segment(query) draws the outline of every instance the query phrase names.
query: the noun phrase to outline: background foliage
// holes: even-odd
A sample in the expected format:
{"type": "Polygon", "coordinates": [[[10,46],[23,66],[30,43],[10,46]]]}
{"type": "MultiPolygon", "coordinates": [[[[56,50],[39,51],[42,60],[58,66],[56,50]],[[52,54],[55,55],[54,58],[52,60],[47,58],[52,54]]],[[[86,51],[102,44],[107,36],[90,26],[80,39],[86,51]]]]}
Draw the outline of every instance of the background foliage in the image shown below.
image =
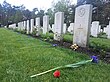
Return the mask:
{"type": "Polygon", "coordinates": [[[31,11],[27,9],[26,9],[24,5],[17,6],[13,6],[5,1],[1,4],[0,5],[0,25],[8,25],[12,23],[17,23],[21,21],[33,18],[40,17],[41,19],[41,26],[43,22],[43,16],[45,15],[49,15],[50,19],[50,24],[51,26],[54,22],[54,14],[59,11],[60,11],[64,12],[65,16],[64,14],[65,17],[64,22],[67,23],[68,27],[70,23],[73,22],[74,22],[75,8],[80,5],[85,4],[92,4],[94,8],[93,9],[93,14],[92,21],[96,21],[97,20],[101,22],[99,23],[103,26],[107,25],[109,23],[110,19],[110,1],[98,0],[79,0],[78,4],[76,5],[71,4],[70,0],[59,0],[58,2],[54,2],[53,0],[52,5],[52,7],[47,10],[43,10],[41,9],[35,8],[31,11]]]}

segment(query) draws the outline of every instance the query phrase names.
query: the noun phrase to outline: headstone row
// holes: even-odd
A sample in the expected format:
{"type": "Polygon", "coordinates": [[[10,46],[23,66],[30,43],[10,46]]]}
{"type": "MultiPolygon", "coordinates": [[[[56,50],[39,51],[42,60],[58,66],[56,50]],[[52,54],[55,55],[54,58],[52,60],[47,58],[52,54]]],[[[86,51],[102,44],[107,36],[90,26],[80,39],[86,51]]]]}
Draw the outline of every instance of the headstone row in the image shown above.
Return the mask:
{"type": "MultiPolygon", "coordinates": [[[[49,24],[49,17],[48,15],[44,16],[43,17],[43,27],[40,26],[40,19],[39,17],[35,19],[35,25],[34,23],[34,19],[29,20],[21,22],[18,23],[18,25],[17,29],[22,30],[26,30],[27,32],[25,33],[29,34],[34,32],[32,31],[36,29],[36,35],[39,36],[40,34],[41,29],[43,32],[43,34],[45,34],[51,30],[52,32],[53,30],[54,36],[54,40],[61,41],[62,41],[63,37],[63,33],[64,35],[67,31],[71,33],[72,35],[73,33],[73,44],[77,44],[82,47],[87,47],[89,44],[89,39],[90,35],[94,36],[95,37],[99,36],[98,35],[101,31],[101,26],[99,25],[99,21],[93,21],[91,25],[92,11],[92,5],[88,4],[85,5],[82,5],[76,8],[75,13],[75,21],[74,23],[70,23],[70,25],[67,29],[67,25],[64,22],[64,14],[63,12],[59,12],[55,13],[55,15],[54,24],[52,24],[52,28],[49,24]]],[[[104,32],[106,32],[108,36],[109,39],[110,37],[110,22],[108,26],[108,27],[104,29],[104,32]]],[[[13,28],[17,26],[13,24],[8,27],[13,28]]]]}

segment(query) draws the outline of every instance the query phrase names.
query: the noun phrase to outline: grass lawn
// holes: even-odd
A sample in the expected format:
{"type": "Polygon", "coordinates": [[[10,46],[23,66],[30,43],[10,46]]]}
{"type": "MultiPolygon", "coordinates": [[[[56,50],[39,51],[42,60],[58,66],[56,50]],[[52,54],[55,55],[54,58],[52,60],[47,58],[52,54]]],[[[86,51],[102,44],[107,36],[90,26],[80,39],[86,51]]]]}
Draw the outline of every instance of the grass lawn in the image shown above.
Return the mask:
{"type": "Polygon", "coordinates": [[[59,66],[73,63],[89,59],[89,58],[87,55],[75,52],[71,51],[73,50],[66,49],[59,47],[52,47],[49,43],[41,41],[42,40],[37,39],[21,34],[6,29],[0,28],[0,82],[110,82],[110,65],[104,63],[100,61],[100,63],[98,64],[94,64],[90,63],[78,68],[70,69],[71,68],[65,69],[60,69],[61,73],[61,77],[59,78],[54,78],[53,76],[53,72],[51,72],[47,74],[33,78],[30,78],[31,75],[42,72],[55,67],[59,66]]]}

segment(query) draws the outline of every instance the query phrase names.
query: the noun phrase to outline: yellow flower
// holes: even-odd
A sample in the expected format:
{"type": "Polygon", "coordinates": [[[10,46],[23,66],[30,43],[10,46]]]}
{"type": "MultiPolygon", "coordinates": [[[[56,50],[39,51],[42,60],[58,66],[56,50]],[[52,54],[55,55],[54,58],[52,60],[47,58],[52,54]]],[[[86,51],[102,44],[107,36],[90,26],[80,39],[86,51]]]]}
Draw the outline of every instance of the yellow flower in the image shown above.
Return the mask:
{"type": "Polygon", "coordinates": [[[72,44],[70,48],[76,50],[79,48],[77,44],[73,44],[73,46],[72,44]]]}

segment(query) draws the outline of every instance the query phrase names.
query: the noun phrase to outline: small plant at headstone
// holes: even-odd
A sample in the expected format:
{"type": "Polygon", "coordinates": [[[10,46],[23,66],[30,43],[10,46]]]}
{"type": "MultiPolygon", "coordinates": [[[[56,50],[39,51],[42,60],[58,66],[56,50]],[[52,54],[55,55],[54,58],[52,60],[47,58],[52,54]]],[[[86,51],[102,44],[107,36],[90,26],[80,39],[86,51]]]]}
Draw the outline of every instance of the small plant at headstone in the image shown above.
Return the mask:
{"type": "Polygon", "coordinates": [[[52,42],[53,40],[54,39],[50,39],[49,42],[52,42]]]}
{"type": "Polygon", "coordinates": [[[36,34],[37,30],[36,32],[37,28],[34,28],[32,34],[32,35],[36,35],[36,34]]]}
{"type": "Polygon", "coordinates": [[[50,37],[47,37],[47,40],[50,40],[50,37]]]}
{"type": "Polygon", "coordinates": [[[47,39],[42,39],[45,41],[47,41],[47,39]]]}
{"type": "Polygon", "coordinates": [[[26,34],[26,29],[24,29],[22,30],[19,31],[23,34],[26,34]]]}

